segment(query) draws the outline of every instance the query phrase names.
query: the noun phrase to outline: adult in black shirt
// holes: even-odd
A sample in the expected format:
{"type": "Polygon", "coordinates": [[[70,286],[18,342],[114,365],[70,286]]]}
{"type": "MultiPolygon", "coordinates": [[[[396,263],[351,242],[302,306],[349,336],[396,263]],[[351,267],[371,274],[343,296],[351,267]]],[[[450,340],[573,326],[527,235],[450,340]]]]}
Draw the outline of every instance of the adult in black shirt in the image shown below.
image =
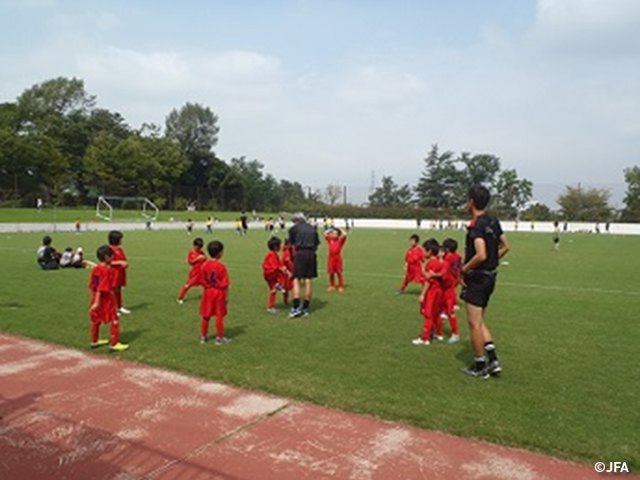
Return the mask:
{"type": "Polygon", "coordinates": [[[502,370],[497,357],[495,345],[490,332],[484,321],[485,311],[495,287],[499,261],[509,250],[508,241],[502,229],[499,221],[485,212],[490,200],[490,192],[485,186],[475,185],[469,189],[467,207],[473,218],[467,229],[465,253],[465,261],[461,271],[463,278],[463,289],[460,296],[466,303],[467,318],[469,324],[475,363],[463,371],[472,376],[486,378],[492,375],[498,375],[502,370]],[[485,351],[488,357],[489,363],[485,362],[485,351]]]}
{"type": "Polygon", "coordinates": [[[37,252],[37,261],[40,266],[43,270],[54,270],[59,268],[59,263],[60,255],[52,245],[51,246],[52,241],[51,237],[47,235],[43,239],[42,244],[39,248],[37,252]]]}
{"type": "Polygon", "coordinates": [[[289,231],[289,242],[293,246],[295,254],[294,256],[293,283],[293,307],[289,315],[290,319],[302,316],[307,316],[309,312],[310,301],[312,297],[312,280],[317,277],[317,260],[316,253],[320,240],[316,229],[306,221],[305,216],[301,213],[295,213],[292,217],[293,225],[289,231]],[[305,291],[304,296],[304,301],[301,308],[300,302],[301,292],[301,282],[304,282],[305,291]]]}
{"type": "Polygon", "coordinates": [[[242,211],[240,217],[242,229],[244,234],[246,234],[248,230],[248,218],[245,211],[242,211]]]}

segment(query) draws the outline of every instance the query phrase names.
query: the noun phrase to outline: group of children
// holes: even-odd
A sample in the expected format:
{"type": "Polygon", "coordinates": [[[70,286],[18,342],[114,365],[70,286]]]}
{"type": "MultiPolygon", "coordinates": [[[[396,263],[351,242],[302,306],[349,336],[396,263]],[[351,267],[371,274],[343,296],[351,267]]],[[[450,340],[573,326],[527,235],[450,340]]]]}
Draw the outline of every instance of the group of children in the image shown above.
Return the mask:
{"type": "Polygon", "coordinates": [[[441,246],[435,238],[427,239],[420,247],[420,236],[413,234],[409,240],[410,246],[405,256],[405,277],[397,294],[403,294],[407,286],[411,283],[418,283],[423,287],[419,298],[420,306],[420,311],[424,319],[422,334],[412,342],[416,345],[429,345],[433,339],[443,341],[443,330],[444,319],[448,319],[451,327],[451,335],[447,343],[455,343],[459,341],[458,319],[455,312],[457,308],[457,288],[460,282],[460,275],[462,264],[462,258],[457,252],[458,246],[457,241],[451,238],[445,239],[441,246]]]}
{"type": "Polygon", "coordinates": [[[90,335],[92,349],[109,344],[110,351],[119,352],[129,349],[129,345],[119,342],[119,318],[121,314],[130,314],[130,310],[123,307],[122,300],[122,288],[127,284],[127,277],[126,273],[129,265],[125,254],[121,246],[123,237],[122,232],[113,230],[108,235],[108,245],[104,245],[98,248],[96,253],[99,263],[93,267],[90,275],[89,284],[91,299],[89,312],[91,322],[90,335]],[[104,324],[110,324],[110,336],[109,340],[99,338],[100,326],[104,324]]]}

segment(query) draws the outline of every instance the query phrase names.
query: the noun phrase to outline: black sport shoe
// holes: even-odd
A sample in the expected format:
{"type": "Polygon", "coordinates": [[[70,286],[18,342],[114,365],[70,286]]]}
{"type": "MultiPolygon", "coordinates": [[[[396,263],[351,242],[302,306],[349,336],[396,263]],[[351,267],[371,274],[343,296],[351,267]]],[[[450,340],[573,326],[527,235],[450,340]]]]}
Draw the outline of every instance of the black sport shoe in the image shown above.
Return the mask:
{"type": "Polygon", "coordinates": [[[491,376],[499,376],[502,371],[502,369],[498,360],[490,361],[486,369],[491,376]]]}
{"type": "Polygon", "coordinates": [[[462,370],[464,373],[470,376],[480,378],[485,378],[483,379],[489,378],[490,374],[487,368],[488,367],[478,368],[475,364],[471,366],[462,370]]]}

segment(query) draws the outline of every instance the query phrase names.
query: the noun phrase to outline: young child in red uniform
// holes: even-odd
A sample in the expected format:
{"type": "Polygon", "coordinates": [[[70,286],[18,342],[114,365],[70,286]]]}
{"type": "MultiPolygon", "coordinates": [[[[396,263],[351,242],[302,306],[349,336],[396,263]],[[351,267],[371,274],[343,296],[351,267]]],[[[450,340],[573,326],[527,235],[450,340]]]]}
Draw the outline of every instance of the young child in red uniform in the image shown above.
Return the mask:
{"type": "Polygon", "coordinates": [[[451,336],[447,343],[455,343],[459,341],[458,320],[455,313],[457,305],[457,295],[456,290],[459,284],[459,280],[462,263],[462,259],[459,253],[457,253],[458,244],[456,240],[449,238],[443,241],[444,252],[442,277],[443,291],[443,312],[441,316],[448,317],[451,328],[451,336]]]}
{"type": "Polygon", "coordinates": [[[422,269],[425,258],[424,250],[419,246],[420,239],[418,235],[414,234],[409,238],[410,247],[405,256],[405,264],[404,269],[405,273],[405,277],[399,290],[396,292],[398,295],[403,294],[408,285],[413,282],[421,284],[424,282],[423,273],[422,269]]]}
{"type": "Polygon", "coordinates": [[[122,294],[122,288],[127,285],[127,270],[129,266],[126,256],[121,246],[123,237],[122,232],[113,230],[108,235],[108,241],[113,251],[113,260],[111,264],[114,271],[114,275],[113,286],[117,310],[121,314],[130,314],[131,311],[123,307],[122,294]]]}
{"type": "Polygon", "coordinates": [[[269,251],[265,257],[262,264],[263,272],[263,277],[269,287],[269,294],[267,306],[268,313],[278,313],[275,307],[277,291],[282,291],[284,295],[286,291],[283,285],[285,277],[290,273],[286,269],[279,255],[282,245],[282,241],[277,237],[271,237],[267,244],[269,251]]]}
{"type": "Polygon", "coordinates": [[[287,273],[283,277],[282,282],[282,286],[284,290],[283,295],[283,301],[285,305],[288,305],[289,292],[293,289],[293,285],[292,274],[294,266],[294,258],[293,248],[290,243],[288,238],[285,238],[284,242],[282,258],[282,262],[285,269],[287,273]]]}
{"type": "Polygon", "coordinates": [[[203,249],[204,243],[202,238],[196,238],[193,242],[193,248],[187,253],[186,261],[191,267],[190,273],[186,283],[182,288],[178,296],[178,303],[183,304],[185,296],[190,288],[200,285],[200,272],[202,265],[206,259],[203,249]]]}
{"type": "Polygon", "coordinates": [[[97,256],[100,263],[93,267],[90,275],[89,286],[91,293],[91,300],[89,313],[91,321],[90,338],[91,336],[91,348],[95,348],[101,346],[109,344],[109,350],[118,352],[128,349],[128,345],[119,342],[119,324],[115,298],[113,291],[114,270],[112,264],[114,253],[111,247],[105,245],[97,249],[97,256]],[[110,341],[99,339],[99,331],[101,323],[111,323],[110,341]]]}
{"type": "Polygon", "coordinates": [[[442,329],[441,324],[438,328],[438,323],[443,322],[440,316],[442,309],[442,281],[441,277],[442,269],[442,264],[437,258],[439,247],[437,240],[433,239],[428,239],[423,245],[427,262],[425,280],[421,294],[419,298],[421,308],[421,312],[424,317],[423,331],[421,336],[413,340],[413,344],[418,345],[429,345],[434,329],[442,329]]]}
{"type": "Polygon", "coordinates": [[[340,293],[344,292],[343,269],[342,249],[347,239],[345,232],[339,228],[331,227],[325,234],[325,238],[327,242],[328,246],[327,272],[329,276],[329,284],[328,291],[335,291],[335,278],[337,275],[338,281],[338,290],[340,293]]]}
{"type": "Polygon", "coordinates": [[[210,317],[215,316],[216,322],[216,332],[215,345],[221,345],[229,343],[231,340],[224,336],[224,319],[227,313],[227,294],[230,282],[226,267],[220,261],[223,255],[224,247],[221,241],[213,240],[207,246],[207,250],[211,259],[205,261],[202,265],[201,270],[201,282],[204,289],[201,299],[200,313],[201,317],[201,333],[200,340],[202,344],[208,341],[208,335],[210,317]]]}

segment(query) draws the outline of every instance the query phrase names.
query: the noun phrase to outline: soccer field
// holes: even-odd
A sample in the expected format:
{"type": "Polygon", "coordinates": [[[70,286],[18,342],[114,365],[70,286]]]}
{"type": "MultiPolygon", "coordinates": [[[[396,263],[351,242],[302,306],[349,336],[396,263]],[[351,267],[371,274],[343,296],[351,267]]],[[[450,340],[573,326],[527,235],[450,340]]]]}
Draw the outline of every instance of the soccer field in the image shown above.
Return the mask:
{"type": "MultiPolygon", "coordinates": [[[[344,248],[346,293],[327,293],[325,276],[318,279],[310,318],[289,320],[284,310],[273,316],[266,312],[267,288],[261,274],[261,263],[266,250],[267,233],[254,227],[246,237],[236,237],[232,231],[216,231],[215,236],[226,244],[224,262],[228,267],[232,283],[226,332],[234,341],[226,347],[199,344],[199,291],[191,290],[184,305],[176,304],[176,296],[189,271],[183,260],[193,239],[181,231],[126,232],[123,246],[130,260],[129,286],[124,293],[125,303],[134,313],[121,319],[122,339],[132,347],[120,357],[311,402],[512,446],[518,446],[584,462],[625,460],[631,470],[640,468],[640,417],[637,412],[640,395],[640,374],[635,366],[640,330],[636,316],[640,308],[638,281],[640,237],[575,234],[563,236],[560,254],[553,254],[550,235],[525,233],[509,234],[513,249],[501,271],[488,316],[504,370],[502,378],[482,380],[468,377],[459,372],[472,358],[463,310],[460,314],[462,342],[453,346],[442,342],[421,348],[410,343],[421,332],[422,320],[418,310],[418,286],[410,287],[404,296],[393,295],[401,281],[403,258],[410,231],[355,229],[344,248]]],[[[88,270],[39,271],[34,260],[41,234],[13,234],[0,237],[0,256],[4,272],[0,281],[0,331],[14,333],[82,349],[88,348],[88,270]]],[[[89,255],[107,239],[105,233],[55,234],[54,245],[58,248],[83,246],[89,255]]],[[[319,265],[324,266],[326,247],[322,246],[319,265]]],[[[441,241],[448,232],[432,232],[441,241]]],[[[462,232],[452,234],[462,243],[462,232]]]]}

